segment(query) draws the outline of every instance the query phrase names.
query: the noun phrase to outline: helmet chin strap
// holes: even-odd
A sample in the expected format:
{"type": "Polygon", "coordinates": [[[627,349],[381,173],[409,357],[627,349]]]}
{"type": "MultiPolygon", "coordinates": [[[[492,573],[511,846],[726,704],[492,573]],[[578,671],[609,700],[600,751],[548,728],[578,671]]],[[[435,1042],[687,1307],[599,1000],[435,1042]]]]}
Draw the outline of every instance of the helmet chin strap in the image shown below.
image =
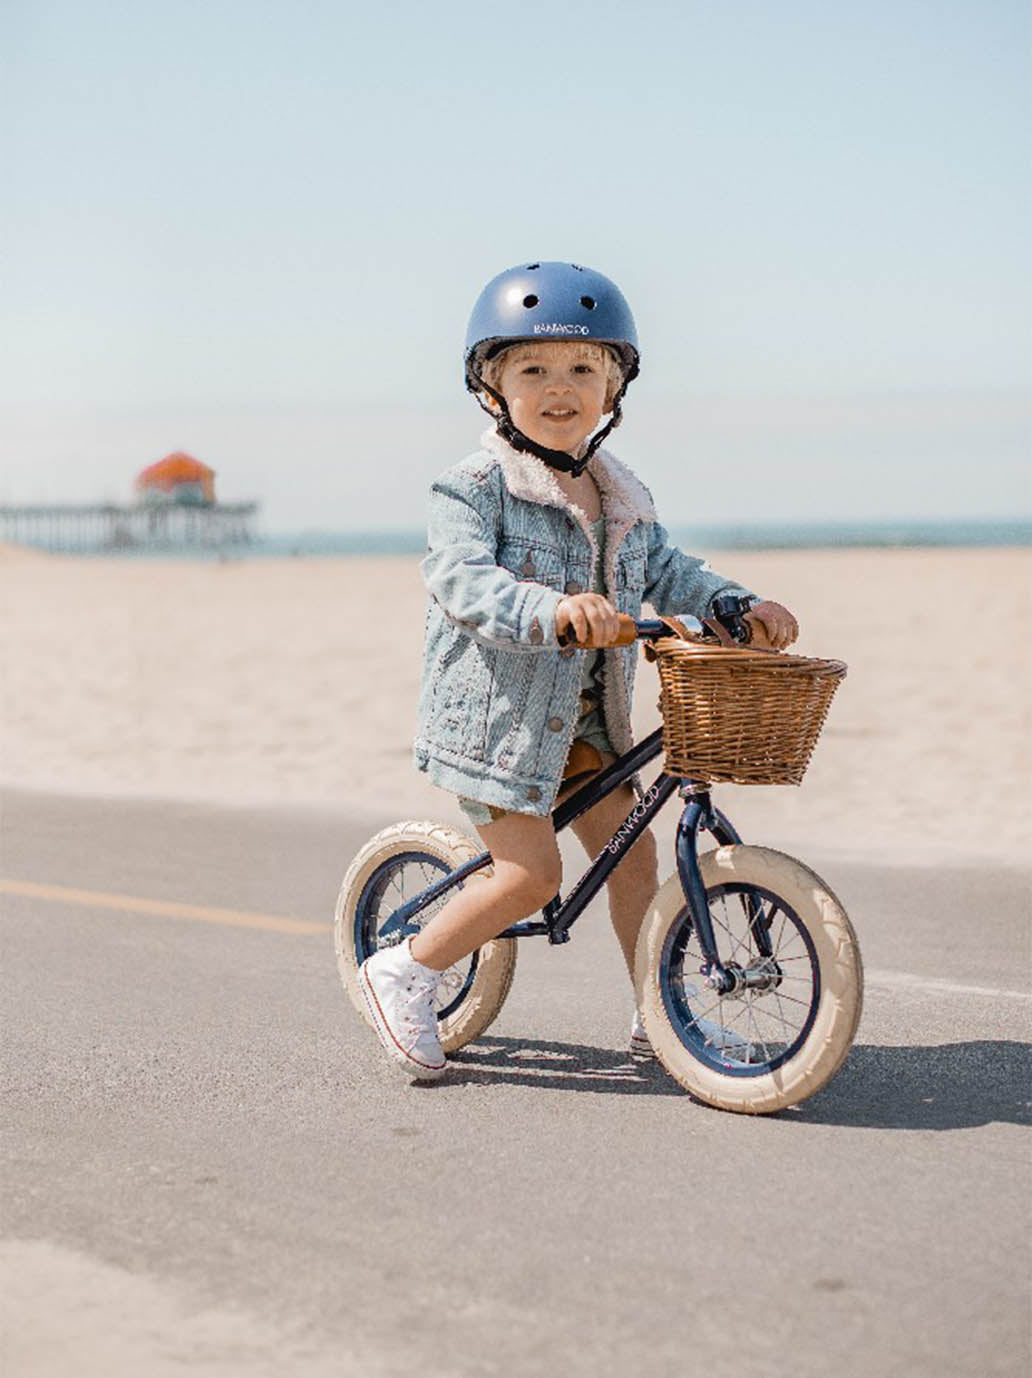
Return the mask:
{"type": "Polygon", "coordinates": [[[497,433],[516,450],[534,455],[552,468],[579,477],[610,432],[619,424],[622,418],[620,403],[626,384],[619,391],[614,399],[610,420],[590,441],[583,455],[579,457],[540,445],[517,428],[511,416],[504,396],[485,382],[477,373],[473,373],[474,381],[478,384],[477,399],[483,410],[495,420],[497,433]],[[480,390],[489,394],[499,408],[500,416],[480,397],[480,390]]]}

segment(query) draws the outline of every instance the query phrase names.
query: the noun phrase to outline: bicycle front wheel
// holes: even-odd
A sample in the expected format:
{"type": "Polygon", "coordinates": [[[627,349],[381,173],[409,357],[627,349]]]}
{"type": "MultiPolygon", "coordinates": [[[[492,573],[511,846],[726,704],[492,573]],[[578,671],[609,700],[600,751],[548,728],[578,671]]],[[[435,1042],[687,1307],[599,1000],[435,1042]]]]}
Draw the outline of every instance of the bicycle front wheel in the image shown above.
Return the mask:
{"type": "Polygon", "coordinates": [[[696,1098],[717,1108],[744,1113],[772,1113],[804,1100],[826,1085],[842,1065],[854,1038],[862,1007],[863,971],[856,936],[841,904],[820,877],[798,860],[769,848],[734,845],[703,854],[699,861],[721,962],[736,975],[736,990],[722,996],[707,986],[700,972],[704,960],[677,874],[658,890],[642,928],[636,951],[636,985],[647,1035],[658,1058],[672,1076],[696,1098]]]}
{"type": "MultiPolygon", "coordinates": [[[[483,850],[450,827],[423,821],[394,824],[371,838],[352,861],[342,883],[335,910],[334,935],[338,968],[344,987],[357,1010],[369,1022],[368,1008],[358,983],[358,968],[377,948],[401,942],[406,934],[396,931],[382,936],[381,930],[398,907],[483,850]]],[[[456,1051],[480,1035],[495,1020],[509,991],[515,973],[516,945],[513,939],[496,939],[443,972],[436,999],[439,1035],[444,1052],[456,1051]]],[[[414,917],[413,927],[421,927],[448,902],[450,891],[414,917]]],[[[462,883],[479,883],[474,876],[462,883]]]]}

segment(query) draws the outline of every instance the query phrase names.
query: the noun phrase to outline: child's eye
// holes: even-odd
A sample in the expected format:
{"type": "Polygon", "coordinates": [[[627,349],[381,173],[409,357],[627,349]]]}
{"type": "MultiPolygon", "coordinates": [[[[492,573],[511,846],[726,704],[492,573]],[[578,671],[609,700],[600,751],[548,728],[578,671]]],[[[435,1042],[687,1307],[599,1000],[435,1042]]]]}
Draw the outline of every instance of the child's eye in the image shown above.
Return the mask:
{"type": "Polygon", "coordinates": [[[524,374],[538,374],[543,371],[540,365],[527,365],[520,371],[524,374]]]}
{"type": "Polygon", "coordinates": [[[574,372],[581,374],[590,374],[594,373],[594,367],[585,363],[574,365],[574,372]]]}

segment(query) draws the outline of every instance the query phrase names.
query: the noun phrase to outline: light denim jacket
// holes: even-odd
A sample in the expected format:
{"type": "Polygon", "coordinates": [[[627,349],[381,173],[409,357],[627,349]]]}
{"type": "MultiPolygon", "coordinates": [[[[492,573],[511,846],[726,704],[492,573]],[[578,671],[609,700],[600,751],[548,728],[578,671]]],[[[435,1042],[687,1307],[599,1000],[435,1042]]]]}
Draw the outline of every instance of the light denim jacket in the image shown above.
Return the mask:
{"type": "MultiPolygon", "coordinates": [[[[552,809],[578,718],[582,651],[557,646],[555,618],[562,596],[587,589],[598,552],[587,514],[567,500],[548,467],[537,457],[516,451],[490,430],[482,438],[482,448],[441,475],[431,487],[427,554],[420,567],[429,595],[414,763],[436,784],[455,793],[511,811],[545,816],[552,809]]],[[[715,594],[749,592],[670,544],[645,486],[611,454],[601,449],[587,466],[600,491],[605,522],[604,578],[607,596],[618,610],[639,618],[644,598],[660,613],[706,616],[715,594]]],[[[634,645],[605,651],[603,712],[610,739],[620,754],[632,746],[630,704],[639,649],[634,645]]]]}

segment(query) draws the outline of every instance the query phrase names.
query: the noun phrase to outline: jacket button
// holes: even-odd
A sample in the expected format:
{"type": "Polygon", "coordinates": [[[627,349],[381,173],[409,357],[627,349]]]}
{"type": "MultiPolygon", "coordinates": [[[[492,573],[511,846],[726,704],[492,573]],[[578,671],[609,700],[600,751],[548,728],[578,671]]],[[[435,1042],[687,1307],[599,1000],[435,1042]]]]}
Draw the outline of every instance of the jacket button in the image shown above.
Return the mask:
{"type": "Polygon", "coordinates": [[[547,726],[552,732],[558,732],[562,730],[564,726],[563,720],[559,716],[554,716],[548,719],[547,726]]]}
{"type": "Polygon", "coordinates": [[[570,658],[576,654],[576,648],[572,646],[564,646],[559,653],[561,658],[567,659],[570,658]]]}
{"type": "Polygon", "coordinates": [[[539,788],[535,786],[531,786],[527,788],[526,795],[527,799],[531,802],[536,802],[540,800],[541,796],[541,792],[539,788]]]}
{"type": "Polygon", "coordinates": [[[577,595],[583,593],[584,589],[582,584],[575,580],[569,580],[565,586],[564,592],[568,595],[577,595]]]}

